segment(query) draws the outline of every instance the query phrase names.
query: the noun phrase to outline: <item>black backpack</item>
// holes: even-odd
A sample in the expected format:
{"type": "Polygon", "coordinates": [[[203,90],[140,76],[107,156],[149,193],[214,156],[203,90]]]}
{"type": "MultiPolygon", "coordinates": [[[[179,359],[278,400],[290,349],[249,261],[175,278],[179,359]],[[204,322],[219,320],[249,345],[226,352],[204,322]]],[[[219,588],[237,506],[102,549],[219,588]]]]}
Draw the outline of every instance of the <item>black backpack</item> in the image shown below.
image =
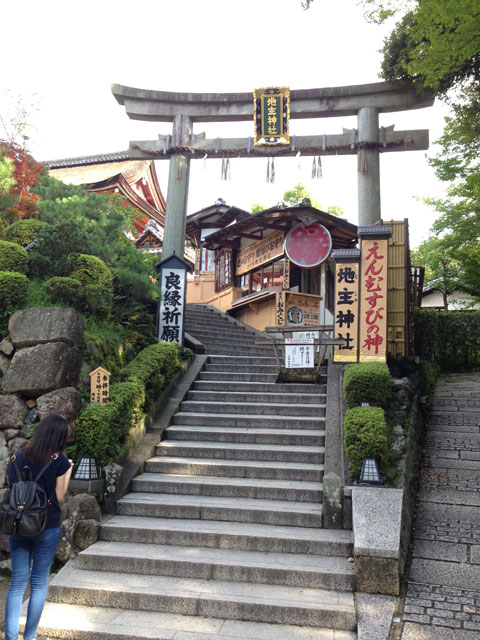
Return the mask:
{"type": "Polygon", "coordinates": [[[37,482],[51,464],[53,460],[45,464],[33,480],[31,470],[26,465],[23,469],[28,471],[29,479],[25,478],[16,461],[16,457],[12,456],[12,460],[18,480],[8,487],[0,503],[0,532],[9,535],[32,536],[37,534],[44,530],[46,524],[48,508],[51,502],[45,491],[37,482]]]}

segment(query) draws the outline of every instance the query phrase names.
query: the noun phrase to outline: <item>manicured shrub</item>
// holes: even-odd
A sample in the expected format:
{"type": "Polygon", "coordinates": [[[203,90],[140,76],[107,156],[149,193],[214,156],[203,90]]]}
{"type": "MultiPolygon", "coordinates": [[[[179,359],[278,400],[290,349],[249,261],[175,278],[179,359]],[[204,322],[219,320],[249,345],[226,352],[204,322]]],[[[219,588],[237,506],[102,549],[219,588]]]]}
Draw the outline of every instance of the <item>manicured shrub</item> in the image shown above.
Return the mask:
{"type": "Polygon", "coordinates": [[[121,429],[117,422],[118,411],[113,402],[105,405],[94,403],[87,405],[81,412],[76,424],[75,435],[77,456],[93,456],[100,467],[119,460],[122,456],[124,451],[124,440],[121,429]]]}
{"type": "Polygon", "coordinates": [[[25,219],[21,220],[18,220],[12,223],[6,230],[4,236],[5,240],[16,243],[24,247],[31,243],[37,236],[39,231],[44,225],[44,223],[35,219],[25,219]]]}
{"type": "Polygon", "coordinates": [[[350,473],[354,477],[359,476],[364,458],[376,458],[379,463],[385,463],[389,456],[389,439],[383,408],[369,406],[371,407],[355,407],[346,411],[344,422],[344,436],[345,452],[349,462],[350,473]]]}
{"type": "Polygon", "coordinates": [[[127,366],[124,370],[122,378],[127,381],[136,382],[140,383],[145,389],[146,403],[148,404],[158,396],[168,385],[178,371],[180,366],[179,356],[180,348],[177,343],[160,343],[151,345],[139,353],[127,366]]]}
{"type": "Polygon", "coordinates": [[[16,243],[0,240],[0,271],[6,271],[22,273],[26,273],[28,264],[28,255],[24,248],[16,243]]]}
{"type": "Polygon", "coordinates": [[[350,408],[361,405],[362,402],[368,402],[371,406],[386,407],[392,395],[390,371],[385,363],[359,363],[346,366],[343,385],[347,406],[350,408]]]}
{"type": "Polygon", "coordinates": [[[111,287],[112,283],[112,274],[105,262],[96,256],[84,254],[79,254],[76,259],[76,265],[74,270],[71,274],[72,277],[78,280],[84,285],[95,284],[102,286],[106,288],[111,287]]]}
{"type": "Polygon", "coordinates": [[[113,279],[111,271],[101,259],[93,255],[81,254],[76,258],[76,266],[70,277],[78,280],[82,284],[83,308],[94,315],[104,316],[109,314],[112,307],[113,285],[113,279]]]}
{"type": "Polygon", "coordinates": [[[22,304],[26,297],[28,288],[28,279],[24,274],[10,271],[0,271],[0,308],[3,312],[10,309],[13,310],[17,307],[22,304]]]}
{"type": "Polygon", "coordinates": [[[86,455],[95,457],[98,464],[102,467],[111,462],[116,462],[120,460],[125,451],[125,442],[129,431],[139,420],[145,407],[149,405],[151,401],[159,396],[180,369],[179,353],[181,348],[175,343],[159,343],[146,348],[122,371],[123,382],[111,384],[109,402],[105,405],[91,403],[80,414],[75,428],[77,453],[78,456],[86,455]]]}
{"type": "Polygon", "coordinates": [[[80,281],[74,278],[68,277],[53,277],[46,281],[43,286],[49,300],[52,304],[59,303],[64,303],[74,307],[80,309],[82,305],[83,297],[82,285],[80,281]]]}

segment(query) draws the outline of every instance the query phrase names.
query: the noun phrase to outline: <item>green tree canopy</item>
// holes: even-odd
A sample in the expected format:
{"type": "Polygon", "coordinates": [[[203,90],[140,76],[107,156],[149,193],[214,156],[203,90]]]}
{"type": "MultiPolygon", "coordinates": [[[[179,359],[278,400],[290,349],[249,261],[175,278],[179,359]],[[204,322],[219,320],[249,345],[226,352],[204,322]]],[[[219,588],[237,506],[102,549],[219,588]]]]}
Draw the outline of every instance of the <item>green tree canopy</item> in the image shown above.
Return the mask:
{"type": "MultiPolygon", "coordinates": [[[[292,206],[306,199],[310,200],[311,206],[321,210],[324,210],[318,200],[312,198],[310,194],[303,183],[300,182],[292,188],[285,191],[282,199],[288,206],[292,206]]],[[[337,217],[343,217],[344,213],[340,206],[334,205],[327,208],[326,212],[337,217]]],[[[252,214],[258,213],[268,208],[260,204],[254,204],[252,207],[252,214]]]]}

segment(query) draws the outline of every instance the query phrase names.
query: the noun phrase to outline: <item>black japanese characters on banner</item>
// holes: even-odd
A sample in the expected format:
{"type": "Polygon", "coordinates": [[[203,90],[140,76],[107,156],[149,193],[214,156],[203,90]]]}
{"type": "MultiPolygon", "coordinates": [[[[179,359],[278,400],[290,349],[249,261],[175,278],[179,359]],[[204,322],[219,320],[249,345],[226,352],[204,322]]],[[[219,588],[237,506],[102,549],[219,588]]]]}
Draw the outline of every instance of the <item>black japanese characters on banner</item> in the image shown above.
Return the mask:
{"type": "Polygon", "coordinates": [[[357,362],[358,358],[358,315],[359,311],[358,290],[359,266],[358,262],[353,263],[337,263],[336,270],[335,313],[334,323],[335,329],[335,338],[340,338],[345,340],[345,344],[334,347],[334,362],[357,362]]]}
{"type": "Polygon", "coordinates": [[[159,310],[159,341],[172,342],[176,342],[183,345],[185,305],[186,283],[186,268],[182,268],[181,262],[178,258],[174,257],[164,261],[164,263],[158,263],[157,268],[161,265],[160,274],[160,282],[161,298],[159,310]],[[176,266],[174,261],[178,261],[180,269],[176,266]],[[169,263],[173,263],[175,266],[169,267],[169,263]]]}

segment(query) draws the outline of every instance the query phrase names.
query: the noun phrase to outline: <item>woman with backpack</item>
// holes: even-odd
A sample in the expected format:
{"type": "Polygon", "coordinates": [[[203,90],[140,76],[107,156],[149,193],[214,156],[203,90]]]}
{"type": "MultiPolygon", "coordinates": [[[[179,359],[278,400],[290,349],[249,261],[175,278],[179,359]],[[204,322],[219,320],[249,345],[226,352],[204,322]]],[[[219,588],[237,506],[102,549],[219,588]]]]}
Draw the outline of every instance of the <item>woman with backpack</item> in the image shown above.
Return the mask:
{"type": "Polygon", "coordinates": [[[37,629],[46,599],[48,578],[60,535],[61,508],[60,503],[66,494],[74,463],[64,455],[67,440],[68,428],[67,420],[59,414],[49,414],[39,422],[34,436],[27,446],[16,454],[8,469],[8,482],[10,486],[23,479],[17,477],[17,469],[25,478],[35,479],[42,472],[37,482],[44,491],[49,500],[45,527],[41,532],[34,535],[9,535],[12,566],[12,577],[5,607],[5,640],[18,640],[19,623],[24,593],[27,586],[31,568],[30,586],[31,591],[23,637],[26,640],[35,640],[37,629]]]}

